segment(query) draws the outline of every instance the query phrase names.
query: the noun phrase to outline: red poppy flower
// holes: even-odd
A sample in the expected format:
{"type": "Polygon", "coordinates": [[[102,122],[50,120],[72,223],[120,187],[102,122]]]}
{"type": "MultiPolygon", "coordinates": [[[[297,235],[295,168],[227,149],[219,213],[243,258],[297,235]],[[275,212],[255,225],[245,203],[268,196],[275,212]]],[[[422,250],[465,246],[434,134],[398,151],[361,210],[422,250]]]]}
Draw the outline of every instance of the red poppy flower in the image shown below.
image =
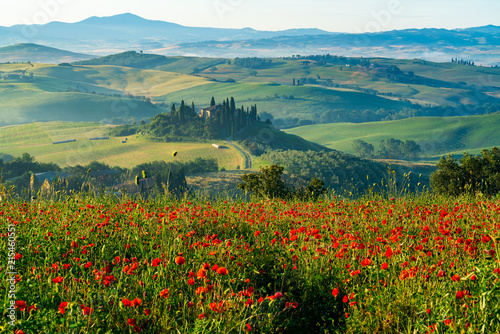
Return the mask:
{"type": "Polygon", "coordinates": [[[146,316],[149,316],[151,314],[151,310],[149,309],[145,309],[144,312],[146,316]]]}
{"type": "Polygon", "coordinates": [[[178,265],[183,265],[185,262],[185,258],[181,256],[177,256],[175,259],[175,263],[178,265]]]}
{"type": "Polygon", "coordinates": [[[57,277],[53,279],[52,278],[52,282],[58,284],[62,282],[63,281],[63,277],[57,277]]]}
{"type": "Polygon", "coordinates": [[[128,321],[127,321],[130,326],[136,326],[136,320],[134,319],[128,319],[128,321]]]}
{"type": "Polygon", "coordinates": [[[161,297],[168,298],[170,295],[169,291],[166,287],[164,290],[162,290],[159,294],[161,297]]]}
{"type": "Polygon", "coordinates": [[[17,300],[19,301],[16,301],[15,306],[17,308],[21,311],[27,310],[26,309],[28,306],[26,302],[21,300],[17,300]]]}
{"type": "Polygon", "coordinates": [[[221,275],[228,275],[228,270],[224,267],[220,267],[217,269],[217,273],[221,275]]]}
{"type": "Polygon", "coordinates": [[[370,265],[372,261],[370,260],[372,259],[367,258],[365,259],[361,262],[362,267],[363,266],[367,266],[370,265]]]}
{"type": "Polygon", "coordinates": [[[84,307],[83,310],[83,315],[91,315],[93,313],[93,309],[89,307],[84,307]]]}
{"type": "Polygon", "coordinates": [[[381,266],[381,267],[382,270],[386,270],[388,268],[388,264],[387,263],[383,263],[381,266]]]}
{"type": "Polygon", "coordinates": [[[387,258],[391,258],[393,254],[392,248],[390,247],[388,247],[386,251],[385,255],[387,258]]]}
{"type": "Polygon", "coordinates": [[[205,269],[202,269],[198,270],[197,274],[197,278],[200,279],[206,277],[206,271],[205,269]]]}
{"type": "Polygon", "coordinates": [[[244,330],[248,332],[252,331],[251,330],[251,326],[247,323],[245,326],[245,329],[244,330]]]}
{"type": "Polygon", "coordinates": [[[343,298],[343,302],[346,303],[348,302],[349,298],[346,294],[343,298]]]}
{"type": "Polygon", "coordinates": [[[92,262],[88,262],[83,266],[87,269],[90,268],[92,266],[92,262]]]}
{"type": "Polygon", "coordinates": [[[65,308],[67,307],[68,303],[66,302],[61,302],[59,306],[59,308],[58,308],[60,313],[63,314],[65,313],[65,308]]]}
{"type": "Polygon", "coordinates": [[[139,298],[135,298],[131,303],[132,306],[135,307],[140,306],[142,302],[143,301],[139,298]]]}
{"type": "Polygon", "coordinates": [[[339,289],[338,288],[334,288],[332,291],[332,295],[335,297],[337,297],[338,293],[339,293],[339,289]]]}
{"type": "Polygon", "coordinates": [[[122,304],[126,307],[130,307],[132,306],[132,302],[131,301],[127,299],[123,299],[122,302],[122,304]]]}
{"type": "Polygon", "coordinates": [[[463,292],[459,290],[459,291],[456,292],[456,299],[460,299],[464,298],[464,294],[463,292]]]}
{"type": "Polygon", "coordinates": [[[459,281],[460,280],[460,276],[456,274],[452,276],[451,279],[453,281],[459,281]]]}
{"type": "Polygon", "coordinates": [[[158,266],[161,262],[162,261],[158,258],[157,258],[153,260],[152,259],[151,265],[154,267],[158,266]]]}

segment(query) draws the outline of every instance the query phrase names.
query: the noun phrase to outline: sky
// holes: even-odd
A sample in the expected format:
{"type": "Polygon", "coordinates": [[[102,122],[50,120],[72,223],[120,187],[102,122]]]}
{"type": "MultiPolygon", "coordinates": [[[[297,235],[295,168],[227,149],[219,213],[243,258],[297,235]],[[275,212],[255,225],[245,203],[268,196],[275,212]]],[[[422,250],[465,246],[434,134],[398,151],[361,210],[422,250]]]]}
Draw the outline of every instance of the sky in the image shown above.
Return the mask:
{"type": "Polygon", "coordinates": [[[491,24],[500,26],[500,0],[320,0],[140,0],[1,0],[0,9],[0,26],[11,26],[17,24],[44,24],[51,21],[76,22],[92,16],[108,16],[129,12],[148,19],[172,22],[187,26],[233,28],[242,28],[249,27],[259,30],[281,30],[295,28],[317,28],[332,32],[372,32],[413,28],[445,28],[450,29],[481,26],[491,24]]]}

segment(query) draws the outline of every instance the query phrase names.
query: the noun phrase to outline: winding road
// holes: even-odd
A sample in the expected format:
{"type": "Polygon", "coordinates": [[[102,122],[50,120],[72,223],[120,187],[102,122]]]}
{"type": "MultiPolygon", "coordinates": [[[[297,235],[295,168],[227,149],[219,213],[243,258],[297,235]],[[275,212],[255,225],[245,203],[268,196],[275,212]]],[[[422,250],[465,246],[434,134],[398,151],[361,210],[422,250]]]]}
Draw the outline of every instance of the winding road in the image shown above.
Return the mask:
{"type": "Polygon", "coordinates": [[[244,156],[245,160],[245,169],[251,169],[252,167],[252,160],[249,154],[242,149],[231,141],[231,137],[228,137],[227,139],[227,143],[232,146],[236,149],[244,156]]]}

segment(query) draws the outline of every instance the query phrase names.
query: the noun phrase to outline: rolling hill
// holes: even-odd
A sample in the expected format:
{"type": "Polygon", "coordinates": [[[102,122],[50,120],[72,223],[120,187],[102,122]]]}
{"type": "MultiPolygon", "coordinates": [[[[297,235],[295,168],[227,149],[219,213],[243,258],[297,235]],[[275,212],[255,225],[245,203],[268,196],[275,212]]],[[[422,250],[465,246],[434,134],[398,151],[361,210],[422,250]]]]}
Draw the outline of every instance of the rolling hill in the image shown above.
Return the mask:
{"type": "Polygon", "coordinates": [[[177,151],[176,161],[188,161],[193,160],[197,157],[208,158],[216,158],[220,167],[233,170],[240,166],[244,166],[244,157],[234,148],[228,145],[223,141],[213,141],[225,147],[224,149],[215,149],[211,143],[164,143],[152,142],[139,135],[123,137],[112,137],[108,140],[102,140],[90,141],[88,138],[108,136],[109,126],[96,123],[84,122],[77,123],[69,122],[45,122],[3,127],[0,127],[0,152],[14,156],[19,156],[26,152],[35,157],[38,162],[54,162],[62,167],[67,166],[84,165],[94,161],[104,162],[110,165],[130,168],[142,163],[158,160],[173,161],[172,152],[177,151]],[[77,141],[61,144],[53,144],[52,142],[70,140],[75,139],[77,141]],[[127,143],[121,142],[127,138],[127,143]]]}
{"type": "MultiPolygon", "coordinates": [[[[349,110],[382,109],[400,110],[411,106],[408,102],[396,101],[379,96],[358,92],[334,90],[324,87],[282,85],[266,81],[234,83],[226,80],[222,82],[199,75],[189,75],[154,69],[146,69],[108,65],[81,65],[59,66],[47,64],[17,64],[0,64],[0,75],[5,79],[0,82],[0,111],[4,125],[30,122],[34,120],[41,121],[108,121],[119,118],[140,120],[151,117],[166,110],[151,104],[149,99],[156,103],[163,103],[169,108],[171,103],[180,103],[182,99],[188,103],[193,102],[199,107],[207,106],[212,96],[219,98],[233,96],[239,104],[258,104],[259,110],[269,112],[279,117],[292,117],[305,120],[310,119],[335,108],[349,110]]],[[[194,65],[206,64],[207,59],[176,59],[175,61],[184,64],[183,71],[194,65]]],[[[158,68],[169,66],[163,59],[158,68]]]]}
{"type": "MultiPolygon", "coordinates": [[[[486,103],[500,103],[500,68],[489,68],[453,63],[436,63],[419,60],[412,60],[381,58],[348,58],[329,55],[285,58],[256,58],[255,62],[245,67],[235,60],[219,58],[168,57],[152,54],[141,54],[132,51],[75,63],[79,65],[108,65],[123,66],[146,69],[153,69],[201,76],[213,81],[245,83],[275,83],[287,86],[293,85],[294,80],[302,85],[316,86],[338,91],[352,91],[373,94],[388,99],[397,100],[406,99],[418,105],[452,105],[463,104],[480,105],[486,103]]],[[[279,98],[290,96],[275,92],[279,98]]],[[[388,103],[387,108],[399,109],[388,103]]]]}
{"type": "Polygon", "coordinates": [[[147,119],[170,108],[171,103],[179,104],[182,100],[195,103],[198,108],[206,106],[212,97],[218,99],[233,96],[239,104],[258,105],[259,111],[272,114],[278,127],[289,127],[316,123],[376,121],[420,115],[443,116],[450,115],[449,110],[425,110],[429,106],[449,106],[457,109],[451,115],[461,114],[460,104],[466,105],[466,113],[496,112],[500,103],[500,68],[489,68],[452,63],[435,63],[418,60],[348,58],[333,56],[298,57],[275,59],[254,59],[256,66],[243,59],[172,57],[131,51],[60,66],[31,63],[0,64],[0,105],[3,125],[27,122],[60,120],[71,121],[106,121],[122,119],[147,119]],[[150,101],[163,106],[157,108],[150,101]]]}
{"type": "Polygon", "coordinates": [[[297,135],[307,140],[341,151],[355,154],[352,145],[354,140],[359,139],[372,144],[376,147],[381,140],[391,138],[402,140],[415,140],[422,148],[423,161],[435,161],[441,156],[451,154],[459,155],[466,151],[472,154],[478,154],[483,148],[490,149],[494,146],[500,146],[500,134],[498,130],[500,126],[500,113],[490,115],[438,118],[434,117],[421,117],[392,121],[363,123],[359,124],[343,123],[305,126],[287,130],[287,133],[297,135]]]}
{"type": "Polygon", "coordinates": [[[0,64],[0,76],[5,77],[0,84],[0,125],[26,123],[37,121],[90,121],[97,122],[102,121],[120,124],[134,119],[138,121],[142,119],[148,119],[166,110],[156,107],[145,96],[154,96],[209,83],[209,81],[203,78],[162,71],[152,71],[112,66],[59,66],[44,64],[18,64],[0,64]]]}
{"type": "Polygon", "coordinates": [[[22,62],[43,63],[54,63],[71,62],[93,58],[93,56],[85,54],[67,51],[31,43],[19,43],[21,44],[12,45],[4,47],[0,47],[0,63],[11,62],[22,62]]]}

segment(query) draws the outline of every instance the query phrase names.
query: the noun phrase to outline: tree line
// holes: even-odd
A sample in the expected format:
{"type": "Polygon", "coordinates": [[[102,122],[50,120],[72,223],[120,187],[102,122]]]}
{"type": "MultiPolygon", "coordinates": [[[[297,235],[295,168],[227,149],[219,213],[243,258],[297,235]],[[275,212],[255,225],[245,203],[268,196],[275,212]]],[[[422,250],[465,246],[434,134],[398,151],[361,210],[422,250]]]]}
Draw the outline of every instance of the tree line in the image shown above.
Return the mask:
{"type": "Polygon", "coordinates": [[[17,196],[26,198],[38,193],[43,189],[52,193],[59,192],[67,193],[71,192],[88,191],[102,192],[115,186],[129,182],[135,179],[145,179],[150,178],[154,183],[148,191],[162,193],[166,191],[178,194],[186,189],[186,176],[200,173],[217,172],[219,168],[216,158],[205,159],[198,156],[195,160],[181,163],[177,162],[156,161],[140,164],[130,169],[121,168],[94,161],[84,165],[69,166],[62,168],[54,163],[43,163],[36,161],[34,157],[25,152],[22,156],[7,162],[0,159],[0,169],[1,173],[0,184],[17,196]],[[49,180],[35,178],[34,173],[56,172],[49,180]]]}
{"type": "Polygon", "coordinates": [[[354,140],[352,146],[357,155],[366,158],[396,159],[414,160],[418,159],[422,148],[413,140],[408,140],[402,141],[398,139],[389,138],[387,139],[382,139],[379,143],[378,151],[376,153],[374,146],[371,144],[359,139],[354,140]]]}
{"type": "Polygon", "coordinates": [[[268,67],[272,62],[272,60],[270,59],[254,57],[251,57],[247,58],[236,58],[233,60],[233,64],[240,67],[252,69],[260,69],[268,67]]]}
{"type": "Polygon", "coordinates": [[[483,149],[479,155],[471,155],[466,152],[459,160],[455,159],[450,155],[441,158],[437,165],[437,170],[431,176],[430,180],[433,191],[439,194],[443,194],[453,196],[458,196],[463,194],[474,195],[479,193],[485,195],[496,195],[500,193],[500,149],[494,146],[491,150],[483,149]]]}

